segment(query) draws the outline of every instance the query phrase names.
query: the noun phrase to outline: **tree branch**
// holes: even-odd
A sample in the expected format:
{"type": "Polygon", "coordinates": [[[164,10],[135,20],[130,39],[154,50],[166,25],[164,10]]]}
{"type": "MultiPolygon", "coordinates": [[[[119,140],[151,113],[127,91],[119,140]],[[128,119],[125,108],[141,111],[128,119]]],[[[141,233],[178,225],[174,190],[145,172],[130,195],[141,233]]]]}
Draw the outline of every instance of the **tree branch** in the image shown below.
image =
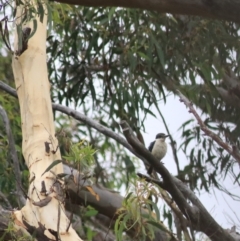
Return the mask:
{"type": "Polygon", "coordinates": [[[127,140],[139,154],[140,155],[145,157],[154,168],[162,177],[164,181],[164,183],[167,183],[167,187],[166,189],[171,195],[174,200],[177,204],[180,209],[187,218],[189,214],[186,214],[189,212],[193,214],[193,210],[187,202],[185,198],[180,191],[179,191],[174,183],[173,179],[171,175],[161,162],[158,161],[138,140],[134,135],[133,132],[130,127],[126,121],[122,121],[120,124],[122,128],[124,134],[127,140]]]}
{"type": "Polygon", "coordinates": [[[100,6],[107,7],[117,7],[136,8],[140,9],[156,11],[160,13],[166,13],[186,15],[192,15],[199,16],[207,18],[219,19],[223,20],[234,21],[240,23],[240,14],[239,16],[240,8],[240,0],[210,0],[212,1],[204,0],[199,1],[197,0],[157,0],[153,1],[143,0],[100,0],[96,1],[92,0],[55,0],[58,2],[77,5],[85,6],[100,7],[100,6]]]}
{"type": "Polygon", "coordinates": [[[91,127],[95,129],[106,136],[107,136],[115,140],[119,143],[126,148],[136,156],[141,159],[144,163],[148,163],[145,159],[138,154],[125,140],[124,138],[112,131],[108,128],[91,119],[84,115],[79,112],[67,107],[63,106],[59,104],[55,104],[53,103],[52,105],[54,110],[56,110],[61,112],[69,116],[71,116],[75,119],[80,121],[91,127]]]}
{"type": "MultiPolygon", "coordinates": [[[[101,133],[113,139],[126,148],[145,163],[148,164],[148,162],[133,149],[131,145],[128,144],[124,138],[104,126],[82,114],[79,112],[65,106],[59,105],[61,104],[56,104],[52,103],[52,105],[53,109],[61,112],[67,115],[71,116],[75,119],[82,122],[91,127],[95,129],[101,133]]],[[[1,89],[13,96],[17,98],[17,95],[15,90],[6,84],[4,82],[0,81],[0,89],[1,89]]]]}
{"type": "Polygon", "coordinates": [[[229,105],[237,108],[240,109],[240,102],[239,104],[240,99],[234,94],[227,90],[221,87],[216,87],[216,89],[224,101],[229,105]]]}
{"type": "Polygon", "coordinates": [[[195,117],[202,131],[208,136],[212,139],[220,146],[236,159],[236,160],[240,165],[240,154],[238,149],[235,145],[231,147],[226,143],[217,135],[206,127],[204,123],[194,108],[192,103],[178,90],[177,91],[179,98],[180,96],[180,101],[184,103],[189,110],[189,112],[193,114],[195,117]]]}
{"type": "Polygon", "coordinates": [[[168,135],[169,135],[170,141],[170,143],[174,159],[175,162],[177,167],[177,172],[179,175],[180,171],[179,162],[178,158],[177,153],[176,141],[175,141],[170,133],[169,129],[164,117],[161,112],[159,108],[158,107],[158,106],[155,107],[158,109],[158,113],[159,113],[164,125],[168,135]]]}
{"type": "Polygon", "coordinates": [[[13,96],[13,97],[18,98],[16,90],[8,85],[1,81],[0,82],[0,89],[4,90],[5,92],[13,96]]]}
{"type": "MultiPolygon", "coordinates": [[[[193,207],[197,208],[196,213],[197,211],[199,215],[198,217],[202,220],[198,220],[198,223],[191,223],[193,228],[198,231],[200,231],[204,233],[213,240],[215,241],[224,240],[234,241],[233,237],[220,226],[217,223],[212,217],[195,194],[194,193],[194,192],[189,189],[182,181],[175,177],[173,177],[174,182],[179,190],[182,192],[185,197],[192,202],[193,206],[193,207]]],[[[153,183],[166,190],[167,190],[167,188],[166,184],[160,181],[153,178],[148,177],[142,174],[138,173],[138,176],[145,179],[147,181],[153,183]]]]}

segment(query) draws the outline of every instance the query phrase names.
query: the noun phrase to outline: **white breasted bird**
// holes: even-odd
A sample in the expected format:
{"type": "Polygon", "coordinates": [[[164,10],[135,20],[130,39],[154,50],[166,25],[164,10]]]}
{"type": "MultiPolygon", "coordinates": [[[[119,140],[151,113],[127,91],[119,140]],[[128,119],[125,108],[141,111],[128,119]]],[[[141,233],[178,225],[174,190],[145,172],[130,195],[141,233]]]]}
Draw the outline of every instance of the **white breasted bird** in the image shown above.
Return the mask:
{"type": "MultiPolygon", "coordinates": [[[[157,160],[161,161],[162,158],[166,155],[167,149],[167,145],[165,141],[165,139],[170,135],[165,135],[164,133],[160,133],[156,135],[155,141],[151,142],[149,147],[148,149],[157,160]]],[[[148,170],[148,173],[150,176],[153,170],[153,168],[151,165],[148,170]]]]}

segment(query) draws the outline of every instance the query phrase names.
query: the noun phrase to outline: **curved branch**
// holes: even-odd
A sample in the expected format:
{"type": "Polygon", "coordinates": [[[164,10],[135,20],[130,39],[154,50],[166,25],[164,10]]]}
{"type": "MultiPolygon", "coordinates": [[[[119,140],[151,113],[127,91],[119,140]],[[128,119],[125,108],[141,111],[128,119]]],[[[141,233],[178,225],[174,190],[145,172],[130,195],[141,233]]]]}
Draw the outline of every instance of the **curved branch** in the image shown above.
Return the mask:
{"type": "Polygon", "coordinates": [[[240,23],[240,14],[239,16],[240,8],[240,1],[238,0],[202,0],[157,0],[153,1],[145,0],[99,0],[98,1],[92,0],[55,0],[58,2],[77,5],[86,6],[101,7],[99,6],[108,7],[117,7],[136,8],[140,9],[156,11],[160,13],[168,13],[186,15],[192,15],[204,17],[209,18],[233,21],[240,23]]]}
{"type": "MultiPolygon", "coordinates": [[[[124,138],[102,125],[90,118],[89,118],[83,114],[68,107],[53,103],[52,105],[53,109],[61,112],[67,115],[71,116],[75,119],[82,122],[91,127],[95,129],[101,133],[113,139],[126,148],[145,163],[149,164],[148,163],[148,162],[133,149],[132,146],[128,144],[124,138]]],[[[0,89],[1,89],[13,96],[17,98],[17,94],[15,90],[11,87],[4,83],[5,82],[0,81],[0,89]]]]}
{"type": "Polygon", "coordinates": [[[63,106],[59,104],[55,104],[53,103],[52,105],[54,110],[56,110],[73,117],[74,119],[78,120],[95,129],[106,136],[107,136],[113,139],[126,148],[136,156],[141,159],[144,163],[147,163],[145,159],[136,152],[132,147],[132,146],[127,143],[124,138],[114,132],[108,128],[102,125],[90,118],[84,115],[79,112],[67,107],[63,106]]]}
{"type": "Polygon", "coordinates": [[[4,90],[5,92],[13,96],[13,97],[18,98],[16,90],[8,85],[1,81],[0,82],[0,89],[4,90]]]}

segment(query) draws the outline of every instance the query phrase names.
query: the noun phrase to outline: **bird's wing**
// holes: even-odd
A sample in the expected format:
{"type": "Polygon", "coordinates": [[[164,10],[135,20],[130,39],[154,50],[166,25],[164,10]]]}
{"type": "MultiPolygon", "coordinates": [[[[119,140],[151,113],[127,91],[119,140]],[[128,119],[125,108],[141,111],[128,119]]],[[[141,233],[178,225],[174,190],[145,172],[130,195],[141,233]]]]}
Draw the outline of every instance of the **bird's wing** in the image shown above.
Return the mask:
{"type": "Polygon", "coordinates": [[[149,151],[152,152],[153,147],[155,143],[155,141],[153,142],[151,142],[148,148],[149,151]]]}

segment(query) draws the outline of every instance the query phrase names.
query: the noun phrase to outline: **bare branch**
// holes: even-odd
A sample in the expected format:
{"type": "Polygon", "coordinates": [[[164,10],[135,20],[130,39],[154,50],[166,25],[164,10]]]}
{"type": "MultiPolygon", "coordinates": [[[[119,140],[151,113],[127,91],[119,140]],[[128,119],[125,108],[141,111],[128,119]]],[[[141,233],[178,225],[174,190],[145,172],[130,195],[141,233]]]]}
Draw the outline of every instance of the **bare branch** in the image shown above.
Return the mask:
{"type": "MultiPolygon", "coordinates": [[[[128,144],[124,138],[104,126],[82,114],[79,112],[65,106],[63,106],[59,104],[55,104],[53,103],[52,105],[53,109],[61,112],[67,115],[71,116],[77,120],[78,120],[95,129],[101,133],[115,140],[120,144],[126,148],[136,156],[141,159],[144,163],[148,163],[145,159],[138,154],[132,147],[132,146],[128,144]]],[[[0,82],[0,88],[13,96],[17,98],[17,95],[15,90],[6,84],[1,81],[0,82]]]]}
{"type": "Polygon", "coordinates": [[[191,112],[195,117],[202,131],[208,136],[212,139],[220,146],[236,159],[236,160],[240,165],[240,154],[238,149],[235,145],[233,146],[232,147],[225,142],[217,135],[206,127],[206,126],[194,108],[192,103],[178,90],[177,89],[177,93],[180,98],[180,101],[184,103],[189,110],[190,114],[191,112]]]}
{"type": "Polygon", "coordinates": [[[230,93],[232,92],[224,89],[225,88],[220,87],[216,87],[216,88],[218,92],[222,98],[226,103],[239,109],[240,109],[240,102],[239,104],[240,99],[234,94],[230,93]]]}
{"type": "Polygon", "coordinates": [[[70,108],[63,106],[59,104],[52,104],[54,110],[56,110],[71,116],[77,120],[78,120],[95,129],[101,133],[115,140],[120,144],[126,148],[136,156],[141,159],[144,163],[147,163],[147,161],[141,156],[126,142],[124,138],[112,131],[108,128],[102,125],[90,118],[89,118],[81,113],[70,108]]]}
{"type": "Polygon", "coordinates": [[[177,172],[179,173],[180,171],[179,162],[178,158],[177,153],[176,141],[175,141],[170,133],[169,129],[164,117],[161,112],[159,108],[158,109],[158,105],[157,107],[158,111],[162,120],[168,135],[169,135],[171,148],[172,150],[173,155],[177,168],[177,172]]]}
{"type": "Polygon", "coordinates": [[[8,85],[1,81],[0,82],[0,89],[4,90],[4,91],[13,96],[17,98],[18,98],[16,90],[8,85]]]}

